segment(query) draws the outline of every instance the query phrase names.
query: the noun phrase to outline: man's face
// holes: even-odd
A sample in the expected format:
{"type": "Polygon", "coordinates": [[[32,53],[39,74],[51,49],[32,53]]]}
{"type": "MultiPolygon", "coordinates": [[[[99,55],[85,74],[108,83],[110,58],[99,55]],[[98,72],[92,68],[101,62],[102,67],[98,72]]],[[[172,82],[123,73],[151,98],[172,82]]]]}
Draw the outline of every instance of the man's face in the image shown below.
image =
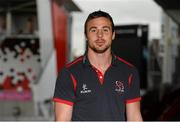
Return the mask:
{"type": "Polygon", "coordinates": [[[115,37],[115,33],[113,31],[112,33],[112,28],[110,20],[104,17],[98,17],[100,18],[96,18],[91,20],[87,23],[87,29],[86,27],[87,35],[87,40],[88,46],[88,50],[90,49],[97,53],[103,53],[107,50],[109,49],[110,51],[111,47],[112,41],[115,37]]]}

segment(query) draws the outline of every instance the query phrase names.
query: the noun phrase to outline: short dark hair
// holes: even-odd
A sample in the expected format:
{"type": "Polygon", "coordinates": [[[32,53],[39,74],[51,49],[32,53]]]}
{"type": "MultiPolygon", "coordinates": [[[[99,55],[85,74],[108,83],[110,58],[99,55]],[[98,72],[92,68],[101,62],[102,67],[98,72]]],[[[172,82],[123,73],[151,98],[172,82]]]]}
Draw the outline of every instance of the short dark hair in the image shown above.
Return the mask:
{"type": "Polygon", "coordinates": [[[114,23],[112,17],[106,12],[99,10],[97,11],[93,11],[95,12],[90,13],[85,22],[84,27],[84,32],[86,36],[87,34],[87,30],[86,32],[87,24],[88,22],[93,19],[101,17],[104,17],[110,20],[112,27],[112,32],[114,32],[114,23]]]}

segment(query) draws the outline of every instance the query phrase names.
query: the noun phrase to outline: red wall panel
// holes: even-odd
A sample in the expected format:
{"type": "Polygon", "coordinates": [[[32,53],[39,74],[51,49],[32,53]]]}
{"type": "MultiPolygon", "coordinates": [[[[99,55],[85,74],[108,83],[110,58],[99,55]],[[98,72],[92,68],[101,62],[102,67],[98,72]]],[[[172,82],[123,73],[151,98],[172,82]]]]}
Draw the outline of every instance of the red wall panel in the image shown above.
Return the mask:
{"type": "Polygon", "coordinates": [[[58,5],[54,2],[52,0],[52,11],[53,23],[54,39],[54,43],[57,54],[57,71],[60,71],[63,67],[65,64],[67,60],[67,47],[68,43],[67,36],[67,23],[68,17],[63,9],[58,5]]]}

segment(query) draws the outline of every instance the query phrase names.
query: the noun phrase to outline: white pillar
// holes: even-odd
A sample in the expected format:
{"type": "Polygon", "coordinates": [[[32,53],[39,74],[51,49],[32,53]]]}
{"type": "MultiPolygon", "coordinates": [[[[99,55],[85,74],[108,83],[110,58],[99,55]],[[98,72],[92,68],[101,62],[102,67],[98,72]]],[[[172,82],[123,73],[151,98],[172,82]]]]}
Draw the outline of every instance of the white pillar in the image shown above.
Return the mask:
{"type": "Polygon", "coordinates": [[[7,27],[6,33],[8,36],[11,35],[12,29],[12,16],[10,11],[9,10],[6,14],[6,29],[7,27]]]}
{"type": "Polygon", "coordinates": [[[164,38],[163,36],[164,42],[164,56],[163,60],[162,75],[162,84],[164,84],[168,83],[168,84],[172,83],[172,60],[171,45],[172,40],[171,35],[171,22],[170,17],[168,17],[165,13],[164,15],[164,35],[163,33],[164,38]]]}
{"type": "Polygon", "coordinates": [[[54,44],[53,37],[52,17],[51,4],[51,0],[37,0],[37,8],[38,22],[38,26],[40,42],[40,47],[41,63],[43,68],[46,64],[48,60],[52,54],[54,46],[52,45],[54,44]]]}

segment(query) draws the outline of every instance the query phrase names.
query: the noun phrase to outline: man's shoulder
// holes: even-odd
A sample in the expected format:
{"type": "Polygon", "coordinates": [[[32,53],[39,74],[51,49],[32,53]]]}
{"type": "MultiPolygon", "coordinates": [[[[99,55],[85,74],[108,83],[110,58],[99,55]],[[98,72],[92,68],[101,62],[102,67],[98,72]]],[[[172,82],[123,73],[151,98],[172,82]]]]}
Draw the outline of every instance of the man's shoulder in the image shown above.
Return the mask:
{"type": "Polygon", "coordinates": [[[71,62],[66,64],[65,67],[66,69],[70,69],[74,67],[76,67],[81,64],[82,64],[83,58],[85,56],[81,56],[75,59],[71,62]]]}
{"type": "Polygon", "coordinates": [[[120,57],[116,56],[117,61],[116,59],[117,63],[117,68],[121,69],[118,71],[122,71],[123,69],[124,72],[136,74],[138,73],[138,71],[137,67],[130,63],[124,59],[120,57]]]}
{"type": "Polygon", "coordinates": [[[126,60],[120,57],[115,55],[115,58],[118,60],[116,60],[118,65],[120,66],[124,66],[130,68],[137,68],[135,66],[126,60]]]}

